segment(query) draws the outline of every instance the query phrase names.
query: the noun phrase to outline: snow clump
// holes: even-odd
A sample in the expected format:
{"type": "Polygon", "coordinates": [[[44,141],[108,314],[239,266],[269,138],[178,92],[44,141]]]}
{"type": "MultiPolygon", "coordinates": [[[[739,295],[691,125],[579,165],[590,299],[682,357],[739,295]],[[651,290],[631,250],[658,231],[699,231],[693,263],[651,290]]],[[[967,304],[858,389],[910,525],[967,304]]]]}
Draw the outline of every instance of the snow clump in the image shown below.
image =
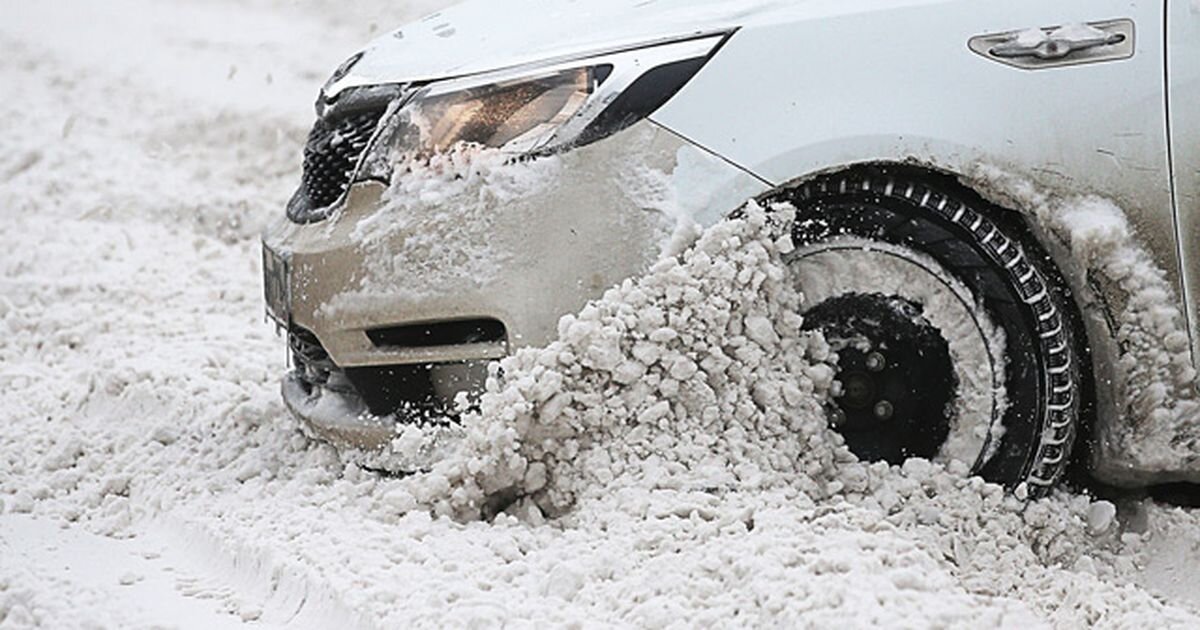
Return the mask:
{"type": "Polygon", "coordinates": [[[823,495],[834,461],[854,459],[827,426],[822,408],[835,378],[830,348],[819,334],[801,331],[801,300],[781,256],[791,251],[789,212],[771,213],[752,205],[743,219],[723,223],[707,231],[685,255],[660,261],[644,278],[627,281],[559,323],[559,339],[543,348],[524,349],[494,367],[478,411],[463,419],[467,437],[461,456],[442,463],[420,481],[423,496],[433,498],[434,511],[461,516],[476,515],[523,496],[529,509],[560,515],[583,494],[629,483],[710,489],[763,488],[780,478],[807,480],[802,489],[815,496],[823,495]],[[442,497],[428,490],[433,486],[447,490],[442,497]]]}

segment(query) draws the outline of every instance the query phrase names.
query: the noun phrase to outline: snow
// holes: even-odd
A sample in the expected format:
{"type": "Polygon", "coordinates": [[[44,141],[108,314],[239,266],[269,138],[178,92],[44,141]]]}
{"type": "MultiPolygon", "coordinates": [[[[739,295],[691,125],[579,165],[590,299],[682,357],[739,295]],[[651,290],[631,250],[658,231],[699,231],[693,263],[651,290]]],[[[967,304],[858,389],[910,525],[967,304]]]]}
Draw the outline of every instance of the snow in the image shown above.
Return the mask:
{"type": "Polygon", "coordinates": [[[820,420],[820,404],[833,378],[826,343],[801,332],[795,310],[804,298],[787,272],[781,220],[759,213],[707,230],[680,259],[669,259],[562,322],[558,341],[511,357],[467,427],[471,447],[424,475],[396,480],[364,471],[303,437],[278,400],[284,345],[262,321],[256,231],[279,213],[295,181],[313,88],[368,33],[371,15],[413,16],[386,3],[254,0],[245,11],[263,28],[261,38],[231,26],[232,3],[123,0],[120,38],[93,38],[103,10],[84,3],[12,6],[0,28],[7,99],[0,165],[0,613],[3,627],[423,627],[515,625],[642,626],[845,626],[1196,627],[1200,526],[1195,512],[1130,500],[1112,505],[1063,492],[1029,505],[964,473],[962,464],[911,461],[902,467],[857,464],[820,420]],[[244,70],[247,57],[270,67],[271,78],[244,70]],[[206,77],[203,90],[181,87],[184,73],[206,77]],[[204,53],[191,56],[172,48],[185,40],[204,53]],[[130,80],[148,55],[146,81],[130,80]],[[184,30],[161,29],[164,17],[184,30]]]}
{"type": "Polygon", "coordinates": [[[998,168],[987,166],[979,168],[978,178],[989,183],[994,193],[1011,199],[1010,206],[1028,208],[1047,232],[1057,236],[1070,252],[1072,263],[1082,269],[1092,282],[1103,282],[1115,311],[1115,335],[1123,353],[1115,367],[1116,382],[1106,384],[1127,418],[1140,420],[1123,422],[1106,432],[1106,448],[1149,470],[1196,470],[1200,431],[1200,393],[1197,371],[1193,368],[1186,322],[1175,287],[1138,238],[1123,211],[1111,201],[1093,196],[1058,196],[998,168]]]}
{"type": "Polygon", "coordinates": [[[1052,40],[1065,40],[1069,42],[1075,42],[1097,40],[1104,40],[1109,34],[1105,31],[1085,23],[1075,22],[1058,27],[1049,33],[1048,38],[1052,40]]]}
{"type": "Polygon", "coordinates": [[[426,162],[411,164],[412,170],[395,177],[383,197],[384,209],[354,222],[353,239],[369,251],[382,243],[399,241],[403,244],[394,256],[373,256],[357,291],[341,294],[323,308],[333,317],[348,303],[356,303],[380,294],[387,295],[402,291],[424,296],[442,291],[487,285],[495,279],[502,266],[513,254],[495,246],[493,237],[498,206],[537,197],[553,184],[561,167],[555,157],[524,166],[508,164],[509,157],[500,153],[464,150],[433,156],[426,162]],[[471,200],[454,206],[454,212],[448,211],[447,199],[471,200]],[[405,278],[401,284],[395,278],[405,278]]]}
{"type": "Polygon", "coordinates": [[[1012,42],[1022,47],[1030,48],[1035,47],[1042,43],[1048,39],[1048,35],[1042,28],[1032,27],[1023,30],[1015,34],[1012,42]]]}

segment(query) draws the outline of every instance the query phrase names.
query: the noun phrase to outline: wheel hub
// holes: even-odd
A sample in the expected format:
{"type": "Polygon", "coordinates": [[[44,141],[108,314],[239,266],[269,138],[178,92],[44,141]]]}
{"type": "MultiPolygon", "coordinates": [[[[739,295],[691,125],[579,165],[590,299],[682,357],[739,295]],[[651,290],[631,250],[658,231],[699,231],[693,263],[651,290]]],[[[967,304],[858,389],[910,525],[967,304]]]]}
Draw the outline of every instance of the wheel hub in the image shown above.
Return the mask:
{"type": "Polygon", "coordinates": [[[840,378],[843,385],[842,405],[856,411],[868,408],[875,403],[875,398],[878,388],[871,374],[859,371],[849,373],[843,373],[840,378]]]}
{"type": "Polygon", "coordinates": [[[805,330],[820,330],[838,353],[838,377],[842,391],[834,398],[830,416],[831,424],[842,434],[851,450],[862,459],[898,464],[910,457],[934,458],[949,434],[957,382],[947,343],[938,330],[924,318],[920,304],[899,297],[876,294],[849,293],[828,299],[805,313],[805,330]]]}

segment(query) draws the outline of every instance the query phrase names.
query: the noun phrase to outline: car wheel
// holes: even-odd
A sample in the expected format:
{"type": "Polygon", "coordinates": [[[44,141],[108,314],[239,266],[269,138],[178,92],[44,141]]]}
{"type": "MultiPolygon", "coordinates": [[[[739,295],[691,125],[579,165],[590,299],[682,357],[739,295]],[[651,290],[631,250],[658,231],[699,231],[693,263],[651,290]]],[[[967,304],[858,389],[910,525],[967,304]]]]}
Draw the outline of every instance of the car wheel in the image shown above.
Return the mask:
{"type": "Polygon", "coordinates": [[[883,168],[821,177],[780,192],[769,202],[790,202],[797,210],[793,239],[797,247],[787,260],[806,299],[805,327],[822,331],[838,356],[839,384],[830,406],[831,422],[861,459],[899,463],[910,457],[962,462],[983,478],[1041,496],[1062,477],[1070,456],[1081,407],[1081,347],[1077,345],[1073,304],[1056,269],[1021,223],[953,183],[883,168]]]}

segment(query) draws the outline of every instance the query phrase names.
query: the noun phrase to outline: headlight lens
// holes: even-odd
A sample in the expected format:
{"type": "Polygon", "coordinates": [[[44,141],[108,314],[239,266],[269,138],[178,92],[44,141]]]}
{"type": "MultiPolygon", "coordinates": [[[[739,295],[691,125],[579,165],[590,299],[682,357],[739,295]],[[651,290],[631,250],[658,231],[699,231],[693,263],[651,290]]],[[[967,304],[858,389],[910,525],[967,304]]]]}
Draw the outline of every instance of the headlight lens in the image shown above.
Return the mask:
{"type": "Polygon", "coordinates": [[[372,143],[354,180],[388,181],[397,164],[424,159],[462,146],[496,150],[515,156],[535,156],[558,152],[600,140],[649,116],[671,98],[698,72],[728,35],[720,34],[578,60],[439,82],[422,87],[394,105],[372,143]]]}
{"type": "Polygon", "coordinates": [[[548,143],[557,129],[579,112],[598,84],[595,68],[578,68],[512,83],[492,85],[434,96],[419,94],[414,102],[411,118],[422,130],[422,149],[438,152],[445,152],[461,142],[516,153],[534,152],[548,143]]]}

